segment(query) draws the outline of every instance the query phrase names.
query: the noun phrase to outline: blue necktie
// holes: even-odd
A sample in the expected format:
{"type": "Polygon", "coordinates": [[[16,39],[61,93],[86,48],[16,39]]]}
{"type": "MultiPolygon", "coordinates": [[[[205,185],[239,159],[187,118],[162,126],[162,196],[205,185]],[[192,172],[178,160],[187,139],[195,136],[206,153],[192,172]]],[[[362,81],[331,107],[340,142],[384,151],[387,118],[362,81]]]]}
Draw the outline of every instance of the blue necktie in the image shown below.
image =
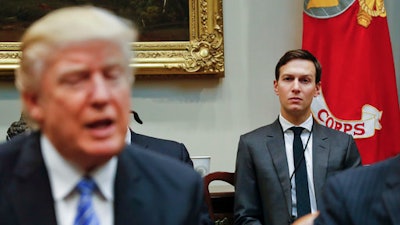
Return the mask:
{"type": "Polygon", "coordinates": [[[300,135],[304,128],[300,127],[291,127],[290,129],[294,131],[293,152],[294,157],[295,175],[296,192],[297,212],[297,216],[298,218],[302,216],[311,212],[308,184],[307,172],[306,167],[304,155],[304,151],[303,146],[300,135]]]}
{"type": "Polygon", "coordinates": [[[95,189],[96,189],[96,185],[94,181],[92,179],[88,178],[83,178],[77,185],[77,189],[80,194],[80,197],[77,209],[77,213],[75,218],[74,225],[98,225],[100,224],[98,219],[95,213],[92,201],[92,194],[95,189]]]}

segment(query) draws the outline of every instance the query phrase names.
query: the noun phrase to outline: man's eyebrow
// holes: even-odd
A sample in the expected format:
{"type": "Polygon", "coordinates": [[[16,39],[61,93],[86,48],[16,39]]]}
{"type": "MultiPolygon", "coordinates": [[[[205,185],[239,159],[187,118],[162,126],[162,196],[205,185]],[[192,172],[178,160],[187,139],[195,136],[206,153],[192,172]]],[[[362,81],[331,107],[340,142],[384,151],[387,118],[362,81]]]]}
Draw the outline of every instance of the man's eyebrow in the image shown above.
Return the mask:
{"type": "Polygon", "coordinates": [[[104,61],[103,65],[104,63],[103,67],[107,67],[119,65],[122,66],[124,65],[123,59],[116,57],[111,57],[113,58],[109,58],[105,61],[104,61]]]}
{"type": "Polygon", "coordinates": [[[70,64],[67,66],[63,66],[62,68],[58,69],[58,71],[57,72],[61,74],[67,74],[71,73],[85,70],[88,67],[85,64],[81,63],[77,64],[70,64]]]}

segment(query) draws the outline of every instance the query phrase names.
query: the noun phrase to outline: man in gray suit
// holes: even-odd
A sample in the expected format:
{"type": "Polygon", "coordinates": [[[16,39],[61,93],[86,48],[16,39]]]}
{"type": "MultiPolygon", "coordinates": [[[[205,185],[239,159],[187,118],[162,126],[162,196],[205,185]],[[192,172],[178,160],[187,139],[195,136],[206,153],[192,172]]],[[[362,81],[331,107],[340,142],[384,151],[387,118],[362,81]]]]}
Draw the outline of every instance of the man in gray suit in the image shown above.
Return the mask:
{"type": "Polygon", "coordinates": [[[400,225],[400,156],[397,156],[372,165],[349,170],[328,179],[323,197],[319,215],[314,222],[315,225],[400,225]]]}
{"type": "Polygon", "coordinates": [[[345,169],[361,165],[360,157],[355,143],[351,136],[341,132],[320,125],[313,120],[311,109],[311,103],[314,97],[318,95],[320,91],[321,66],[316,58],[306,50],[293,50],[285,53],[276,65],[275,71],[274,90],[281,103],[280,114],[277,120],[271,124],[257,129],[241,136],[239,141],[236,164],[235,199],[234,215],[236,225],[247,224],[282,225],[291,224],[295,219],[307,213],[314,212],[318,209],[323,188],[327,177],[345,169]],[[292,151],[300,149],[300,154],[292,151]],[[296,128],[301,130],[295,135],[296,128]]]}
{"type": "Polygon", "coordinates": [[[136,31],[129,22],[104,9],[91,6],[77,6],[55,10],[38,20],[29,27],[22,38],[22,55],[19,68],[16,73],[16,85],[21,94],[24,111],[31,122],[35,124],[31,133],[14,138],[0,146],[0,224],[15,225],[29,224],[52,225],[92,224],[111,225],[141,224],[158,225],[200,225],[200,210],[204,203],[203,185],[200,175],[189,167],[173,159],[146,150],[136,144],[126,145],[125,139],[129,118],[133,72],[129,65],[133,55],[129,44],[135,40],[136,31]]]}

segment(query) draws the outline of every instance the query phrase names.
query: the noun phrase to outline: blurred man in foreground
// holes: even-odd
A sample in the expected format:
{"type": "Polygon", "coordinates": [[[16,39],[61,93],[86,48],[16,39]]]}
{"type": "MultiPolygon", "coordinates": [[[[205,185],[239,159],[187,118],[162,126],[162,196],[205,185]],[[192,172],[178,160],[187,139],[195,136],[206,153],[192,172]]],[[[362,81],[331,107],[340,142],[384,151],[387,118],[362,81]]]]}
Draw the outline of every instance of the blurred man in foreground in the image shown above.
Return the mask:
{"type": "Polygon", "coordinates": [[[135,40],[136,32],[126,21],[105,10],[90,6],[66,8],[54,11],[36,22],[27,30],[22,39],[22,56],[20,67],[16,73],[16,85],[21,94],[24,111],[39,129],[24,137],[14,139],[0,146],[0,212],[1,224],[56,224],[60,225],[83,224],[127,224],[178,225],[199,224],[203,195],[201,178],[194,170],[171,159],[144,150],[138,145],[126,146],[125,138],[130,108],[130,90],[133,80],[132,71],[129,65],[131,54],[129,43],[135,40]]]}

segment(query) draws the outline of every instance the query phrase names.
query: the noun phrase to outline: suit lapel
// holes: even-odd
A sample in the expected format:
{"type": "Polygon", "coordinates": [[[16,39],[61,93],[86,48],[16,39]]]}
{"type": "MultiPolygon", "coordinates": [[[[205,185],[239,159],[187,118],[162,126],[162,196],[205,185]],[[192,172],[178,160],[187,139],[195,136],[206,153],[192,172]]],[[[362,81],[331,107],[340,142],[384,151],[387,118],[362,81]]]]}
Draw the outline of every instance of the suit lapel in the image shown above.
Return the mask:
{"type": "Polygon", "coordinates": [[[317,204],[317,208],[319,208],[319,200],[325,183],[328,165],[329,154],[329,150],[328,137],[325,133],[323,127],[315,121],[313,123],[313,174],[315,194],[317,204]]]}
{"type": "Polygon", "coordinates": [[[14,171],[15,177],[10,183],[8,191],[11,201],[15,208],[17,216],[21,224],[31,224],[52,225],[56,224],[56,220],[51,189],[47,172],[41,152],[40,143],[40,133],[33,133],[23,146],[21,150],[21,153],[14,171]]]}
{"type": "MultiPolygon", "coordinates": [[[[145,218],[149,215],[146,215],[146,192],[144,182],[139,172],[139,168],[136,166],[135,159],[131,150],[133,150],[125,148],[118,158],[117,174],[115,182],[114,195],[115,196],[114,203],[114,211],[115,225],[136,224],[146,224],[145,218]]],[[[137,146],[134,143],[133,146],[137,146]]]]}
{"type": "Polygon", "coordinates": [[[392,162],[391,166],[393,167],[388,170],[388,175],[386,181],[386,186],[387,188],[383,191],[382,195],[383,201],[386,207],[385,208],[387,211],[392,222],[392,224],[400,224],[400,189],[400,157],[398,157],[392,162]]]}
{"type": "Polygon", "coordinates": [[[271,129],[267,131],[267,148],[270,153],[276,172],[280,181],[281,187],[285,197],[288,210],[291,214],[292,203],[291,198],[291,193],[290,186],[291,188],[287,159],[284,140],[282,128],[278,120],[271,124],[271,129]]]}

